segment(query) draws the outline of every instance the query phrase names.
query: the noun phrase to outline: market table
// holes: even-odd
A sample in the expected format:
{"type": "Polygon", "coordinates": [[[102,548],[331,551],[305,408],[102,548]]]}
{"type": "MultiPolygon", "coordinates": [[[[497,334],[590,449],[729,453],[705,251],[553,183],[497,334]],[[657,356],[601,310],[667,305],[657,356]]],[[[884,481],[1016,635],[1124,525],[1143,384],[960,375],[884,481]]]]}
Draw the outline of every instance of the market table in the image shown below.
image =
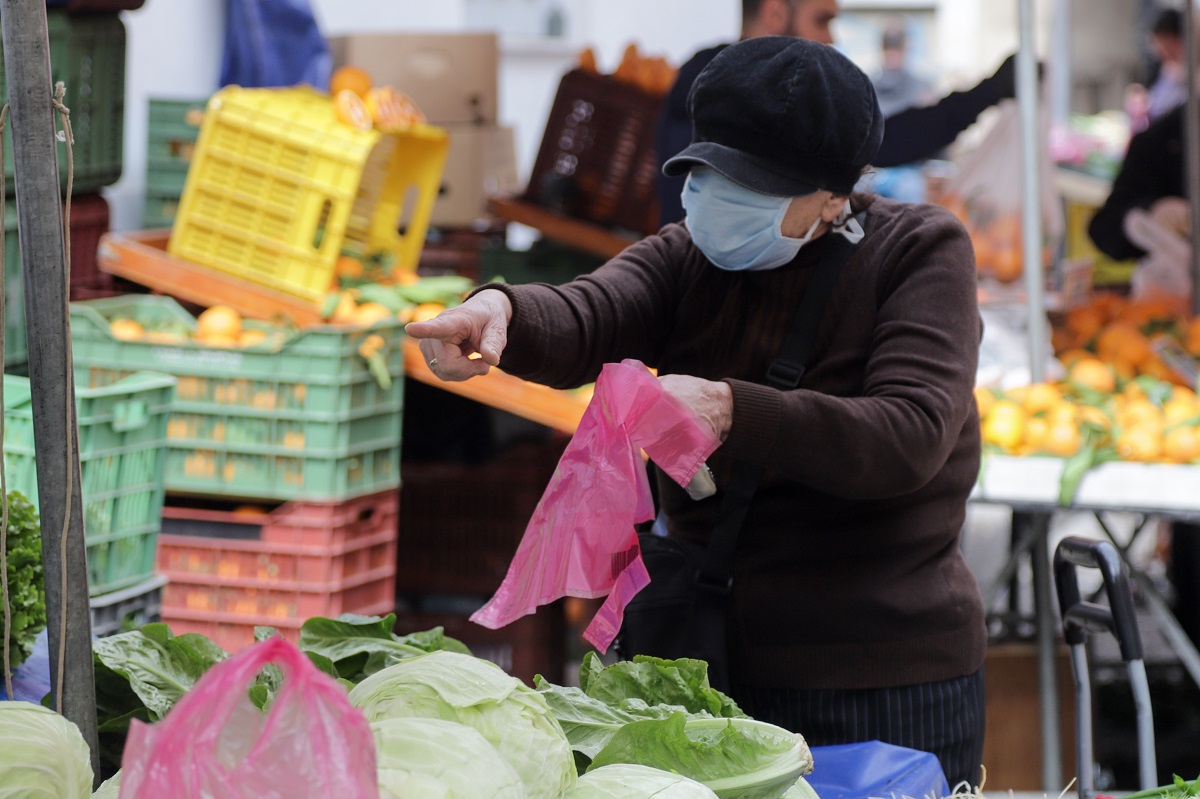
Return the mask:
{"type": "MultiPolygon", "coordinates": [[[[999,587],[1011,582],[1022,558],[1030,557],[1036,618],[1043,763],[1061,764],[1055,655],[1057,635],[1052,571],[1049,563],[1048,536],[1051,517],[1057,512],[1083,512],[1093,514],[1107,537],[1113,541],[1177,656],[1195,682],[1200,686],[1200,655],[1149,577],[1129,560],[1129,547],[1151,519],[1158,518],[1191,522],[1200,521],[1200,469],[1191,465],[1109,462],[1094,468],[1085,475],[1070,505],[1059,504],[1060,484],[1065,461],[1059,458],[986,455],[979,479],[970,497],[970,502],[1006,506],[1013,510],[1014,542],[1006,564],[984,597],[990,613],[999,587]],[[1130,513],[1141,517],[1126,541],[1117,541],[1111,522],[1104,519],[1104,513],[1130,513]]],[[[1057,780],[1047,778],[1046,790],[1061,788],[1061,773],[1057,780]]]]}

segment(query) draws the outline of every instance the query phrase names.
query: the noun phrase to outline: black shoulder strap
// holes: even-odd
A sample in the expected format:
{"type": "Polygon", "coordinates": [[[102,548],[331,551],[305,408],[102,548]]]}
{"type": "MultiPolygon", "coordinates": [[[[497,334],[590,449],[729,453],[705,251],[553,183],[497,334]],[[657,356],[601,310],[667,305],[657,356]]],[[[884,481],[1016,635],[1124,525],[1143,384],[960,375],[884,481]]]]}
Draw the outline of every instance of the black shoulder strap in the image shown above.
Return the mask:
{"type": "MultiPolygon", "coordinates": [[[[807,368],[813,343],[828,300],[844,267],[850,260],[857,246],[841,235],[835,235],[824,258],[819,262],[801,301],[794,314],[790,328],[779,353],[767,370],[767,384],[782,390],[796,389],[807,368]]],[[[764,471],[761,465],[738,461],[734,465],[731,482],[726,488],[705,556],[696,576],[697,583],[718,593],[727,593],[732,585],[732,563],[739,533],[764,471]]]]}

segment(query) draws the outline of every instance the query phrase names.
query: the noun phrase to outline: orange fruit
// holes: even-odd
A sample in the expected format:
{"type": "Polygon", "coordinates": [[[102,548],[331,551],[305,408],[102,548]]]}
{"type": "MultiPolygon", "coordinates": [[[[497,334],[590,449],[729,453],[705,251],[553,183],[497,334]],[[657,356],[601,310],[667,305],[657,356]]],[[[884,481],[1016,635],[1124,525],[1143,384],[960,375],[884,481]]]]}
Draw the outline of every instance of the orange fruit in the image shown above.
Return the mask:
{"type": "Polygon", "coordinates": [[[1094,337],[1102,328],[1105,320],[1101,311],[1093,306],[1085,306],[1070,310],[1067,315],[1065,324],[1067,329],[1075,335],[1082,341],[1087,341],[1094,337]]]}
{"type": "Polygon", "coordinates": [[[1101,331],[1096,342],[1097,351],[1101,358],[1110,362],[1123,361],[1136,367],[1149,360],[1154,354],[1148,340],[1133,323],[1123,321],[1119,321],[1111,324],[1101,331]]]}
{"type": "Polygon", "coordinates": [[[1038,451],[1043,449],[1051,429],[1050,421],[1044,417],[1038,416],[1027,419],[1025,424],[1023,442],[1031,451],[1038,451]]]}
{"type": "Polygon", "coordinates": [[[1161,430],[1150,426],[1136,425],[1121,432],[1116,441],[1116,448],[1119,455],[1126,460],[1141,462],[1155,461],[1160,457],[1162,450],[1161,430]]]}
{"type": "Polygon", "coordinates": [[[1020,278],[1023,272],[1023,259],[1019,250],[1011,246],[1002,246],[996,248],[992,256],[992,272],[996,279],[1003,283],[1011,283],[1020,278]]]}
{"type": "Polygon", "coordinates": [[[420,304],[413,309],[412,320],[416,322],[427,321],[437,316],[446,309],[442,303],[429,302],[420,304]]]}
{"type": "Polygon", "coordinates": [[[364,272],[364,266],[362,262],[353,256],[345,255],[340,255],[335,263],[335,275],[339,278],[349,278],[354,279],[363,277],[364,272]]]}
{"type": "Polygon", "coordinates": [[[391,277],[397,285],[404,286],[408,286],[417,283],[420,279],[416,272],[409,268],[395,267],[391,273],[391,277]]]}
{"type": "Polygon", "coordinates": [[[1062,402],[1063,396],[1061,390],[1054,384],[1042,382],[1031,384],[1028,388],[1022,403],[1026,412],[1030,415],[1049,410],[1062,402]]]}
{"type": "Polygon", "coordinates": [[[1010,399],[1001,399],[994,404],[982,425],[983,441],[998,446],[1007,451],[1014,451],[1023,441],[1027,419],[1023,407],[1010,399]]]}
{"type": "Polygon", "coordinates": [[[126,318],[118,318],[112,320],[109,325],[110,332],[113,337],[119,340],[135,340],[142,337],[145,332],[143,326],[134,320],[126,318]]]}
{"type": "Polygon", "coordinates": [[[1078,428],[1072,423],[1068,421],[1060,421],[1051,426],[1042,444],[1043,449],[1051,454],[1061,457],[1069,457],[1078,451],[1082,442],[1082,437],[1078,428]]]}
{"type": "Polygon", "coordinates": [[[392,312],[386,306],[375,302],[366,302],[356,307],[348,323],[356,326],[369,327],[381,321],[392,319],[392,312]]]}
{"type": "Polygon", "coordinates": [[[996,400],[994,393],[990,389],[983,387],[975,387],[974,394],[980,418],[986,417],[986,416],[996,400]]]}
{"type": "Polygon", "coordinates": [[[339,121],[360,132],[372,131],[373,123],[372,115],[364,99],[350,89],[342,89],[334,95],[335,113],[339,121]]]}
{"type": "Polygon", "coordinates": [[[240,346],[245,347],[254,346],[262,343],[266,340],[267,336],[266,332],[260,329],[244,329],[238,339],[240,346]]]}
{"type": "Polygon", "coordinates": [[[331,75],[329,86],[329,94],[336,96],[341,90],[348,90],[364,99],[373,86],[373,82],[369,73],[362,68],[350,65],[337,68],[331,75]]]}
{"type": "Polygon", "coordinates": [[[1081,422],[1094,424],[1106,430],[1111,429],[1113,423],[1111,417],[1101,408],[1089,405],[1082,405],[1078,407],[1079,418],[1081,422]]]}
{"type": "Polygon", "coordinates": [[[599,74],[595,52],[592,47],[585,47],[579,54],[578,60],[579,64],[579,68],[583,71],[594,75],[599,74]]]}
{"type": "Polygon", "coordinates": [[[358,305],[353,296],[349,291],[344,291],[339,294],[338,301],[334,310],[330,317],[330,322],[334,324],[351,324],[358,305]]]}
{"type": "Polygon", "coordinates": [[[394,132],[406,129],[414,125],[425,121],[424,115],[411,98],[389,86],[381,86],[373,89],[366,95],[366,106],[375,126],[386,132],[394,132]]]}
{"type": "Polygon", "coordinates": [[[208,347],[235,348],[240,346],[240,341],[237,337],[213,334],[205,337],[197,336],[195,339],[196,343],[208,347]]]}
{"type": "Polygon", "coordinates": [[[1091,357],[1078,359],[1070,365],[1067,375],[1067,381],[1099,392],[1110,393],[1116,389],[1116,376],[1112,368],[1098,359],[1091,357]]]}
{"type": "Polygon", "coordinates": [[[1200,458],[1200,431],[1194,426],[1183,426],[1170,431],[1163,437],[1162,455],[1169,460],[1181,463],[1186,463],[1200,458]]]}
{"type": "Polygon", "coordinates": [[[1081,359],[1096,357],[1090,352],[1081,348],[1072,348],[1062,352],[1057,356],[1061,363],[1069,369],[1075,362],[1081,359]]]}
{"type": "Polygon", "coordinates": [[[197,320],[195,335],[196,339],[225,338],[231,339],[236,342],[242,332],[242,319],[240,313],[227,305],[216,305],[202,312],[197,320]]]}

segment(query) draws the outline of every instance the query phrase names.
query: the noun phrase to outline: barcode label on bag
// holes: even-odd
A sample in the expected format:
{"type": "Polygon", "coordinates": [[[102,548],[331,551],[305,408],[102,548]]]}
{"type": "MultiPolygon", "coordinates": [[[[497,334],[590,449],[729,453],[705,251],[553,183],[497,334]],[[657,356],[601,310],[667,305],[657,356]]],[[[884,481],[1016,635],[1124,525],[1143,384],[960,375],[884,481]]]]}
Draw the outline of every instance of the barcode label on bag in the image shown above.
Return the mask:
{"type": "Polygon", "coordinates": [[[623,551],[611,554],[611,579],[616,579],[633,561],[637,556],[639,552],[639,547],[635,545],[623,551]]]}

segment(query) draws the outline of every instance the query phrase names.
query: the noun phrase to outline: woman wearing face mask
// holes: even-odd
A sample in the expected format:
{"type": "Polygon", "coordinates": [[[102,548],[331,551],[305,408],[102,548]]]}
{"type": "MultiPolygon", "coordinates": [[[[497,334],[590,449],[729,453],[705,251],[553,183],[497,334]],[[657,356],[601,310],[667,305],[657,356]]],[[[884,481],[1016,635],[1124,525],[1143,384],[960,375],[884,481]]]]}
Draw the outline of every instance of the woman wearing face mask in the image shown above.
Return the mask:
{"type": "Polygon", "coordinates": [[[792,37],[759,37],[727,47],[702,71],[690,95],[694,141],[664,167],[668,174],[686,174],[685,223],[667,225],[592,273],[565,285],[484,286],[461,306],[409,328],[435,372],[445,380],[464,380],[498,365],[508,372],[560,388],[593,381],[604,363],[632,357],[658,368],[663,387],[709,422],[723,443],[710,459],[719,494],[695,503],[671,480],[658,480],[668,534],[705,542],[736,459],[766,467],[736,544],[730,635],[733,696],[750,715],[799,731],[814,745],[880,740],[936,753],[950,782],[978,783],[983,731],[984,616],[979,590],[960,553],[959,537],[979,461],[979,421],[972,392],[980,333],[972,245],[960,224],[942,209],[850,194],[882,139],[882,117],[867,75],[832,48],[792,37]],[[839,237],[855,245],[825,306],[804,378],[794,391],[771,388],[763,376],[780,349],[815,265],[835,250],[839,237]]]}

